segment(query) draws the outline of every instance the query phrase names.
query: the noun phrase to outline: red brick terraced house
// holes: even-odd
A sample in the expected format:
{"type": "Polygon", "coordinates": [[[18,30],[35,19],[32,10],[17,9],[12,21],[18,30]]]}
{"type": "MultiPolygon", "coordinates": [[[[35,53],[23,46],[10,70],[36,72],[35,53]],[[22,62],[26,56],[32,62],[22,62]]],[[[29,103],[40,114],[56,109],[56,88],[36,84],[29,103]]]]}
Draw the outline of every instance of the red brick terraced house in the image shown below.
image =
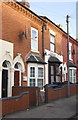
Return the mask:
{"type": "MultiPolygon", "coordinates": [[[[0,16],[2,19],[0,22],[0,77],[0,98],[13,96],[12,95],[12,86],[37,86],[41,88],[41,90],[43,90],[43,86],[47,84],[53,84],[53,82],[62,82],[67,81],[67,35],[61,28],[46,17],[40,16],[37,15],[37,14],[30,10],[30,6],[29,3],[19,2],[13,1],[11,2],[0,2],[0,6],[1,10],[0,12],[0,16]]],[[[70,56],[69,54],[70,60],[70,81],[74,83],[78,81],[78,42],[70,36],[70,48],[69,46],[70,52],[70,56]]]]}

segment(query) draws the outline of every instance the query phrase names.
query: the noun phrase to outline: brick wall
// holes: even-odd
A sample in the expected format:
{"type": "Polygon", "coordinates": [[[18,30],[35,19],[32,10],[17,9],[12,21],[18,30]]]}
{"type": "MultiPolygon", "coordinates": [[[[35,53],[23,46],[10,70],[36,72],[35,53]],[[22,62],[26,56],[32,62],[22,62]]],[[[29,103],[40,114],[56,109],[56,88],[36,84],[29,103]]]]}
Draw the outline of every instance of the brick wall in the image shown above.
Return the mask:
{"type": "MultiPolygon", "coordinates": [[[[45,88],[45,94],[46,102],[48,102],[52,100],[57,99],[64,97],[68,97],[67,96],[68,89],[67,86],[63,86],[65,87],[59,88],[54,89],[50,87],[49,88],[45,88]]],[[[71,96],[77,94],[78,94],[78,85],[71,85],[70,88],[70,94],[71,96]]]]}
{"type": "Polygon", "coordinates": [[[23,92],[25,93],[22,93],[18,96],[11,97],[7,98],[0,99],[0,115],[5,115],[9,113],[15,112],[21,110],[23,110],[29,108],[29,93],[27,92],[23,92]],[[22,104],[21,105],[21,103],[22,103],[22,104]],[[2,108],[2,109],[1,110],[1,108],[2,108]]]}
{"type": "MultiPolygon", "coordinates": [[[[42,25],[43,25],[41,20],[31,12],[30,12],[22,7],[16,3],[16,6],[18,6],[17,8],[12,5],[13,3],[9,5],[6,5],[4,2],[2,5],[2,36],[0,36],[0,39],[2,39],[6,41],[11,42],[14,44],[14,49],[13,53],[14,55],[14,59],[17,55],[17,53],[20,53],[25,65],[25,70],[26,68],[24,75],[25,76],[27,76],[27,68],[26,57],[28,53],[31,53],[31,27],[32,27],[38,30],[38,49],[40,57],[42,54],[42,31],[41,33],[42,25]],[[28,27],[28,33],[27,35],[28,37],[27,40],[23,34],[19,39],[19,35],[23,32],[25,32],[25,31],[28,27]],[[23,9],[24,11],[28,14],[23,13],[23,9]],[[22,10],[22,11],[20,10],[21,8],[22,10]],[[37,20],[34,20],[35,19],[37,20]]],[[[22,82],[22,85],[26,86],[27,84],[26,82],[22,82]]]]}
{"type": "Polygon", "coordinates": [[[38,99],[38,106],[40,103],[40,88],[35,88],[37,87],[33,88],[35,87],[23,87],[17,86],[19,87],[13,87],[12,92],[14,97],[15,96],[16,96],[23,92],[24,92],[28,91],[29,93],[29,103],[30,107],[36,105],[37,99],[38,99]],[[38,98],[36,97],[36,90],[38,93],[38,98]]]}

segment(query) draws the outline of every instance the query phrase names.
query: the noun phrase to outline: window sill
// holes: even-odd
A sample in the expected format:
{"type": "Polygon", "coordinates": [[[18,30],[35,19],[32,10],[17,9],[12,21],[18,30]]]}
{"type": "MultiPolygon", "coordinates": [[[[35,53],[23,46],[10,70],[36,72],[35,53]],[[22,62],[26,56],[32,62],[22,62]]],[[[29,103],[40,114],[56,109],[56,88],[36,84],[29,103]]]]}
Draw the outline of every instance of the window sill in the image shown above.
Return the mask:
{"type": "Polygon", "coordinates": [[[69,60],[73,61],[72,57],[71,59],[70,57],[69,60]]]}
{"type": "Polygon", "coordinates": [[[31,52],[37,53],[41,53],[39,51],[35,50],[32,49],[31,52]]]}

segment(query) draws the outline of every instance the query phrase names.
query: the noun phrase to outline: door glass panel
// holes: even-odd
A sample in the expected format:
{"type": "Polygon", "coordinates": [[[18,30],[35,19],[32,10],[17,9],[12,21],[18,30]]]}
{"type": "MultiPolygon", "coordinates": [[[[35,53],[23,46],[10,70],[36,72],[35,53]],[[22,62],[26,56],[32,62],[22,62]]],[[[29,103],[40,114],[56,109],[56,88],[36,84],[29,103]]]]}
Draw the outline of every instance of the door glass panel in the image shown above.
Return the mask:
{"type": "Polygon", "coordinates": [[[60,80],[60,76],[56,76],[56,82],[59,82],[60,80]]]}
{"type": "Polygon", "coordinates": [[[51,66],[51,74],[54,74],[54,66],[51,66]]]}
{"type": "Polygon", "coordinates": [[[51,85],[54,81],[54,76],[51,76],[51,85]]]}

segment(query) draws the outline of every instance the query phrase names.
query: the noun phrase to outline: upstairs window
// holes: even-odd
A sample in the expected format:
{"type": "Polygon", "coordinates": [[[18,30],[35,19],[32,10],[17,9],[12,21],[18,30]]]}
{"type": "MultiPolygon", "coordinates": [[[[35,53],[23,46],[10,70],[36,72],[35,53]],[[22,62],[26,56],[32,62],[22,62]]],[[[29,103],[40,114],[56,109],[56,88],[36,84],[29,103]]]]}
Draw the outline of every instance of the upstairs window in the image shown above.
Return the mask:
{"type": "Polygon", "coordinates": [[[35,51],[38,51],[38,30],[34,28],[31,27],[31,49],[35,51]]]}
{"type": "Polygon", "coordinates": [[[69,60],[72,60],[72,45],[73,44],[69,43],[69,60]]]}
{"type": "Polygon", "coordinates": [[[51,33],[50,36],[50,51],[53,52],[55,51],[55,35],[54,37],[51,33]]]}

